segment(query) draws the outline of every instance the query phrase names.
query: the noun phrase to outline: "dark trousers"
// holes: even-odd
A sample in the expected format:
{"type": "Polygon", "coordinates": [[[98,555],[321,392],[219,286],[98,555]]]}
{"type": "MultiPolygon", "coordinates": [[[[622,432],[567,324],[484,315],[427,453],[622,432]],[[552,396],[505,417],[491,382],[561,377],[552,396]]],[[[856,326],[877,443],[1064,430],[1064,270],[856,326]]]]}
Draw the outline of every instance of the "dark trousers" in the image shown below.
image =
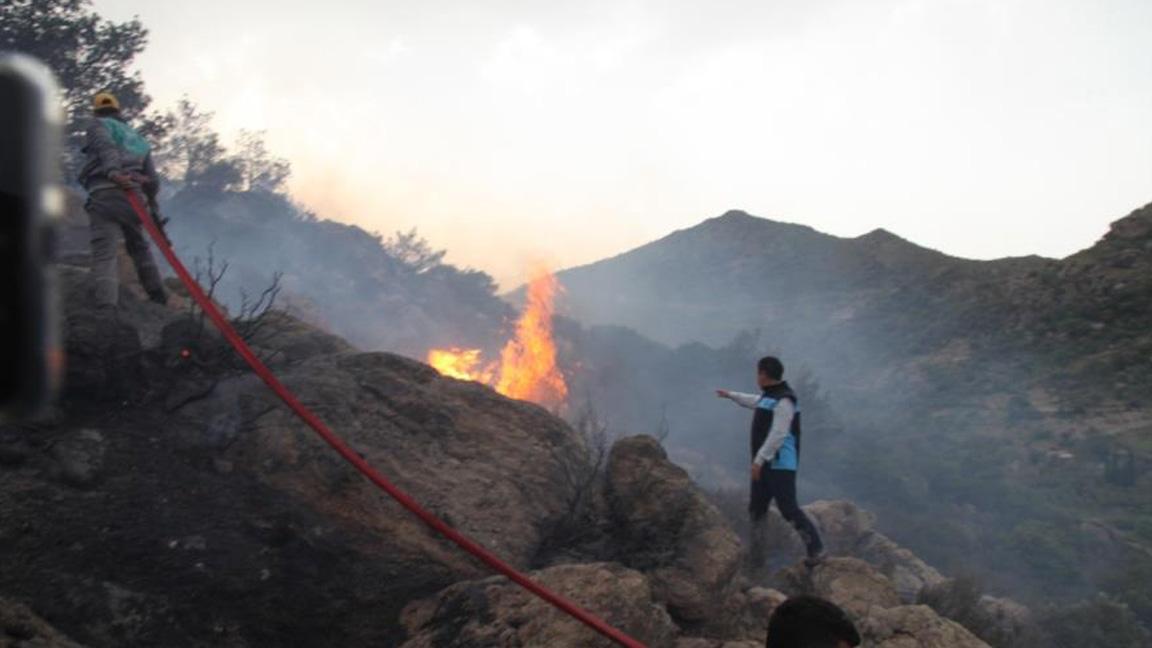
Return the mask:
{"type": "Polygon", "coordinates": [[[798,505],[796,490],[796,471],[786,470],[774,470],[766,467],[762,470],[760,479],[752,482],[749,506],[749,512],[754,526],[763,522],[773,499],[783,518],[793,526],[805,544],[808,556],[815,556],[823,550],[823,545],[818,531],[813,523],[798,505]]]}
{"type": "Polygon", "coordinates": [[[90,220],[91,244],[91,265],[95,285],[96,301],[99,305],[117,305],[119,292],[119,275],[117,265],[117,252],[119,240],[123,239],[128,254],[135,266],[143,288],[154,301],[163,302],[166,298],[166,291],[138,218],[122,189],[99,189],[90,194],[86,207],[90,220]]]}

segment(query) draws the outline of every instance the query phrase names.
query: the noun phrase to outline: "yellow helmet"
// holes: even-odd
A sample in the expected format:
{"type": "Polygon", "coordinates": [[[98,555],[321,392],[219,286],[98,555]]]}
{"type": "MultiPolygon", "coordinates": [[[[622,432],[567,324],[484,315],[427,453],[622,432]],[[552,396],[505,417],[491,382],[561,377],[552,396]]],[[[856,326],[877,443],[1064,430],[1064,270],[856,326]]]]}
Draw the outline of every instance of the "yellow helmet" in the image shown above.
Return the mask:
{"type": "Polygon", "coordinates": [[[95,111],[106,109],[120,110],[120,104],[116,97],[110,93],[106,92],[102,92],[95,95],[92,102],[94,112],[95,111]]]}

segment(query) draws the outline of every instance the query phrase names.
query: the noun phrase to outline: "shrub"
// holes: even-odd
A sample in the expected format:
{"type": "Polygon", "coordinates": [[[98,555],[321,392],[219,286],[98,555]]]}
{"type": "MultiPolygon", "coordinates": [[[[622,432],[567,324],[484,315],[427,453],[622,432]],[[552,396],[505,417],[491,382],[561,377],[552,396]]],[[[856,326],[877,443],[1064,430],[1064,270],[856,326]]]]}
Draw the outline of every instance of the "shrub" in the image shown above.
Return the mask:
{"type": "Polygon", "coordinates": [[[1152,636],[1140,623],[1133,612],[1126,606],[1106,597],[1069,606],[1049,608],[1042,613],[1039,619],[1040,624],[1045,630],[1047,644],[1053,648],[1077,648],[1096,647],[1121,648],[1146,648],[1152,641],[1152,636]]]}

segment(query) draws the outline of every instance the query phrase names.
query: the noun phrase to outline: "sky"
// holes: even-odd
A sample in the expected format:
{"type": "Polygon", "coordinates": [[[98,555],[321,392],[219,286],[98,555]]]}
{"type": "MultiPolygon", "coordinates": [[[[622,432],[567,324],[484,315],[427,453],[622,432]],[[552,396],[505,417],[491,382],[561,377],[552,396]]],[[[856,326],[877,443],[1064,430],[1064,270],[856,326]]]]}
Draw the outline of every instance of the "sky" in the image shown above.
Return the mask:
{"type": "Polygon", "coordinates": [[[974,259],[1033,254],[1061,257],[1093,244],[1113,221],[1152,200],[1152,3],[1147,0],[772,0],[687,1],[333,0],[327,2],[94,0],[96,10],[117,21],[139,15],[152,37],[138,63],[157,107],[172,106],[182,94],[216,114],[215,125],[229,139],[241,129],[265,130],[270,148],[293,164],[290,192],[320,215],[386,234],[415,227],[456,264],[486,270],[510,288],[541,262],[564,268],[610,256],[733,209],[851,237],[882,227],[921,245],[974,259]]]}

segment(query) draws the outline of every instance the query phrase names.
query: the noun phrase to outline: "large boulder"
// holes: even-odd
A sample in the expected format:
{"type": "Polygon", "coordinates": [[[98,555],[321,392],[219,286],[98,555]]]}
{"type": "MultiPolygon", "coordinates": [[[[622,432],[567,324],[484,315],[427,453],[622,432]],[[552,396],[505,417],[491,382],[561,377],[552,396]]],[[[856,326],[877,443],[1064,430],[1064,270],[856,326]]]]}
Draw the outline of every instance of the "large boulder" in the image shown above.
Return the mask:
{"type": "Polygon", "coordinates": [[[987,644],[957,623],[943,617],[925,605],[903,605],[893,583],[881,573],[863,561],[851,558],[833,558],[812,569],[799,564],[786,570],[780,576],[789,595],[807,594],[822,597],[840,606],[853,618],[867,645],[879,648],[988,648],[987,644]]]}
{"type": "Polygon", "coordinates": [[[979,634],[981,638],[991,644],[1010,646],[1037,644],[1036,635],[1039,629],[1036,620],[1028,608],[1012,600],[984,595],[979,581],[969,578],[949,579],[942,583],[923,589],[917,603],[929,606],[939,614],[955,621],[979,634]]]}
{"type": "Polygon", "coordinates": [[[885,574],[894,584],[902,600],[907,603],[915,601],[920,591],[926,587],[937,585],[945,580],[941,574],[906,548],[902,547],[874,528],[875,521],[871,514],[858,508],[854,503],[841,500],[830,501],[820,500],[804,508],[821,529],[823,539],[830,553],[855,557],[864,560],[885,574]]]}
{"type": "MultiPolygon", "coordinates": [[[[608,648],[615,644],[552,606],[501,577],[455,584],[431,598],[411,604],[403,611],[403,621],[410,637],[402,648],[513,648],[539,646],[554,648],[608,648]]],[[[653,648],[671,646],[677,630],[664,608],[654,602],[648,578],[639,572],[611,563],[556,566],[530,574],[534,579],[589,610],[608,623],[653,648]]]]}
{"type": "Polygon", "coordinates": [[[812,569],[799,563],[780,574],[790,594],[807,594],[816,595],[832,601],[857,618],[866,616],[873,608],[888,608],[900,605],[901,601],[891,581],[863,561],[852,558],[832,558],[812,569]]]}
{"type": "Polygon", "coordinates": [[[83,648],[79,644],[75,643],[46,622],[25,605],[0,597],[0,648],[83,648]]]}
{"type": "Polygon", "coordinates": [[[876,609],[857,621],[861,633],[870,646],[877,648],[991,648],[959,624],[940,616],[927,606],[917,605],[903,605],[888,609],[876,609]]]}
{"type": "MultiPolygon", "coordinates": [[[[307,403],[312,403],[322,416],[365,459],[442,518],[518,567],[529,567],[539,548],[543,534],[564,513],[571,485],[561,478],[560,458],[582,456],[586,451],[570,428],[538,406],[511,401],[478,384],[443,378],[429,367],[403,357],[382,353],[346,353],[316,356],[286,370],[280,378],[307,403]]],[[[340,520],[372,532],[382,553],[375,559],[394,563],[399,570],[441,573],[447,583],[482,574],[470,558],[430,533],[418,520],[381,496],[377,488],[357,475],[260,384],[249,380],[180,410],[198,430],[212,414],[233,413],[238,425],[246,426],[219,458],[248,468],[262,482],[332,520],[340,520]]]]}
{"type": "MultiPolygon", "coordinates": [[[[0,547],[0,589],[20,595],[79,641],[96,645],[230,646],[291,645],[396,645],[405,638],[398,614],[408,602],[426,597],[454,583],[489,575],[483,566],[429,530],[350,468],[275,398],[257,378],[232,363],[182,356],[189,331],[188,314],[136,301],[129,292],[117,314],[97,313],[81,294],[69,302],[69,387],[64,410],[50,425],[0,429],[0,547]]],[[[567,425],[538,406],[507,399],[478,384],[446,379],[422,363],[386,353],[356,353],[338,340],[277,315],[254,338],[264,352],[274,353],[281,379],[364,458],[435,513],[521,569],[534,567],[550,529],[566,512],[573,493],[561,467],[587,461],[584,443],[567,425]]],[[[68,271],[65,287],[83,293],[87,273],[68,271]]],[[[215,355],[219,339],[207,338],[215,355]]]]}
{"type": "Polygon", "coordinates": [[[703,624],[729,612],[729,598],[738,592],[735,578],[741,563],[742,550],[739,539],[721,514],[707,499],[684,470],[669,461],[666,453],[657,440],[646,435],[621,439],[611,450],[607,470],[606,492],[613,539],[621,562],[651,576],[656,599],[666,603],[671,614],[684,625],[703,624]]]}

